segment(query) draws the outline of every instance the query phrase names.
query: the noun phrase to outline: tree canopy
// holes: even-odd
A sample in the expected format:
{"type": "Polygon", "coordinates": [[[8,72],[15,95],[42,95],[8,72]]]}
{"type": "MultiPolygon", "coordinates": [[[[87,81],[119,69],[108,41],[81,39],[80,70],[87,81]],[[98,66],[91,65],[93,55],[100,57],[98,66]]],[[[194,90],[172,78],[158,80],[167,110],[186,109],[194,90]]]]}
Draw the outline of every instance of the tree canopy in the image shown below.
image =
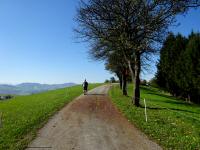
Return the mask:
{"type": "Polygon", "coordinates": [[[149,55],[153,54],[159,50],[156,43],[161,43],[167,34],[168,28],[175,20],[175,16],[179,14],[185,13],[191,7],[195,7],[200,4],[200,0],[131,0],[88,0],[86,3],[82,0],[80,6],[78,10],[77,21],[80,25],[76,28],[76,32],[79,33],[80,37],[87,41],[91,42],[91,49],[90,54],[96,58],[101,59],[105,59],[111,55],[109,54],[117,54],[121,56],[127,65],[134,85],[133,92],[133,103],[137,106],[139,106],[140,96],[140,74],[142,65],[145,61],[145,59],[149,59],[149,55]]]}

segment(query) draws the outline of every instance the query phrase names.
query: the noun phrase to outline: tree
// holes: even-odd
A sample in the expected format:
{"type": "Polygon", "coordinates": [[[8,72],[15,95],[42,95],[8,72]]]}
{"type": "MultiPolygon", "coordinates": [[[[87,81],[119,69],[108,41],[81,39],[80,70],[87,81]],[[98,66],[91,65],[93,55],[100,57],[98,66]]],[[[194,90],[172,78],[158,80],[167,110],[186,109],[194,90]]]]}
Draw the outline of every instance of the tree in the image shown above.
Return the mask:
{"type": "MultiPolygon", "coordinates": [[[[144,1],[138,0],[90,0],[87,2],[82,2],[78,11],[78,15],[77,20],[79,24],[79,28],[76,30],[84,39],[88,40],[92,43],[97,43],[101,45],[101,54],[106,54],[115,51],[123,57],[127,64],[129,68],[133,83],[134,83],[133,96],[134,94],[133,101],[137,107],[139,106],[140,94],[140,78],[141,66],[144,62],[143,58],[147,57],[151,54],[158,50],[156,44],[158,42],[162,42],[166,34],[168,28],[174,21],[177,14],[183,13],[187,11],[189,7],[194,7],[199,4],[199,0],[157,0],[153,1],[145,0],[144,1]],[[111,47],[118,47],[116,48],[111,48],[105,49],[106,46],[111,47]]],[[[102,55],[103,57],[107,55],[102,55]]]]}
{"type": "Polygon", "coordinates": [[[179,80],[182,73],[181,69],[180,71],[180,66],[182,65],[182,61],[184,61],[180,58],[180,54],[182,54],[185,50],[187,42],[187,39],[181,35],[179,34],[176,36],[175,36],[171,33],[168,37],[164,43],[163,47],[161,48],[160,57],[160,61],[157,67],[158,67],[157,79],[158,83],[161,87],[163,87],[175,96],[178,95],[180,95],[181,91],[178,85],[179,80]]]}
{"type": "Polygon", "coordinates": [[[183,57],[184,55],[185,65],[184,63],[185,69],[185,73],[184,71],[187,81],[184,85],[184,89],[187,89],[187,96],[190,101],[190,98],[193,102],[200,103],[200,35],[198,32],[196,35],[190,36],[189,41],[184,54],[183,57]]]}
{"type": "Polygon", "coordinates": [[[116,49],[120,49],[116,46],[114,46],[104,42],[99,41],[95,41],[97,42],[94,42],[90,51],[90,52],[92,59],[97,60],[103,60],[107,63],[105,63],[105,68],[113,73],[115,73],[118,78],[119,78],[120,84],[120,88],[122,89],[123,93],[123,95],[127,95],[127,79],[129,75],[128,68],[128,67],[123,57],[121,56],[120,51],[116,51],[116,49]]]}
{"type": "Polygon", "coordinates": [[[200,101],[200,77],[199,79],[200,73],[200,34],[198,33],[196,34],[192,32],[190,36],[187,39],[180,35],[175,36],[172,34],[170,34],[164,43],[164,44],[161,50],[160,63],[156,66],[158,67],[158,71],[156,77],[158,85],[170,92],[172,95],[176,96],[180,96],[190,101],[190,100],[194,102],[199,103],[200,101]]]}
{"type": "Polygon", "coordinates": [[[120,86],[122,90],[123,94],[123,95],[127,95],[128,94],[127,91],[127,79],[129,75],[128,69],[127,65],[123,59],[124,58],[119,57],[121,56],[116,53],[111,54],[109,57],[108,57],[106,61],[107,61],[105,65],[106,65],[106,69],[112,71],[110,72],[114,72],[119,79],[120,83],[120,86]]]}
{"type": "Polygon", "coordinates": [[[114,77],[111,77],[110,79],[111,83],[115,83],[116,81],[114,77]]]}
{"type": "Polygon", "coordinates": [[[107,78],[104,83],[109,83],[109,80],[107,78]]]}
{"type": "Polygon", "coordinates": [[[168,74],[168,70],[170,69],[171,65],[170,63],[172,62],[169,57],[169,52],[172,51],[172,46],[175,40],[175,35],[172,33],[170,33],[163,44],[163,46],[160,51],[160,61],[157,65],[158,70],[157,73],[156,77],[158,85],[161,87],[168,89],[168,82],[170,82],[170,78],[169,80],[167,76],[168,74]]]}

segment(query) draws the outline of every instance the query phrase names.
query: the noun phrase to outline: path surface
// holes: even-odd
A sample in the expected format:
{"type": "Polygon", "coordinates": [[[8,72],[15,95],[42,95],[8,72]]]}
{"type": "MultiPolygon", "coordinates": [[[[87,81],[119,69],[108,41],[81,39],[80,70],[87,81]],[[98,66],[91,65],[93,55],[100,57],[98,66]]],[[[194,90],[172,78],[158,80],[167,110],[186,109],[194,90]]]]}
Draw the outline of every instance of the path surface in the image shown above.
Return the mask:
{"type": "Polygon", "coordinates": [[[106,94],[109,90],[109,86],[101,86],[89,92],[88,91],[88,95],[78,97],[78,98],[66,106],[51,119],[49,121],[43,128],[38,131],[37,137],[29,146],[28,150],[88,150],[152,150],[162,149],[158,145],[149,140],[145,135],[138,130],[131,124],[127,121],[111,102],[106,94]]]}

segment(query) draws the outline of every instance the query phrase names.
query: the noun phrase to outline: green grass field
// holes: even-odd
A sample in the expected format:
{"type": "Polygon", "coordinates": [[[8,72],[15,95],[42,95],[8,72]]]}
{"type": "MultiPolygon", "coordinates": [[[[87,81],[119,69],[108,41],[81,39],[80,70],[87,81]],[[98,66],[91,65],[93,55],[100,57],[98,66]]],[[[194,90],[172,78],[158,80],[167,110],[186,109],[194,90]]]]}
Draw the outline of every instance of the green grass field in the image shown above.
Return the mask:
{"type": "MultiPolygon", "coordinates": [[[[26,96],[18,96],[8,101],[4,101],[0,102],[0,115],[1,119],[0,136],[0,150],[19,150],[24,149],[31,140],[36,136],[36,132],[38,128],[42,127],[53,114],[60,109],[66,104],[82,93],[82,87],[80,86],[71,87],[47,92],[26,96]]],[[[100,85],[101,84],[89,84],[89,90],[100,85]]]]}
{"type": "MultiPolygon", "coordinates": [[[[113,102],[124,115],[131,122],[138,128],[148,135],[149,138],[155,141],[159,144],[165,149],[175,149],[188,150],[193,149],[195,150],[200,149],[200,106],[193,104],[189,104],[181,100],[178,100],[166,93],[164,93],[158,89],[155,88],[141,87],[141,97],[146,99],[147,107],[148,122],[145,121],[144,107],[143,109],[144,104],[141,99],[141,107],[137,108],[131,104],[131,95],[128,97],[122,95],[120,90],[117,85],[110,90],[109,94],[113,102]]],[[[132,87],[130,84],[128,87],[128,93],[131,94],[132,92],[132,87]]]]}

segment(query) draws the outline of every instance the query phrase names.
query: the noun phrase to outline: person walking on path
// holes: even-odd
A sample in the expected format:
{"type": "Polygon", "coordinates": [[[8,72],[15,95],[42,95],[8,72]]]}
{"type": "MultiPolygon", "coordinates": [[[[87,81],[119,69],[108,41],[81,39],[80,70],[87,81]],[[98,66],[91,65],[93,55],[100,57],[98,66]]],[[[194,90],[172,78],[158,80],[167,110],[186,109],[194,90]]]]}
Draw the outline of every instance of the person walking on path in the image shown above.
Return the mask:
{"type": "Polygon", "coordinates": [[[86,95],[88,88],[88,83],[85,78],[85,81],[83,83],[83,89],[84,95],[86,95]]]}

